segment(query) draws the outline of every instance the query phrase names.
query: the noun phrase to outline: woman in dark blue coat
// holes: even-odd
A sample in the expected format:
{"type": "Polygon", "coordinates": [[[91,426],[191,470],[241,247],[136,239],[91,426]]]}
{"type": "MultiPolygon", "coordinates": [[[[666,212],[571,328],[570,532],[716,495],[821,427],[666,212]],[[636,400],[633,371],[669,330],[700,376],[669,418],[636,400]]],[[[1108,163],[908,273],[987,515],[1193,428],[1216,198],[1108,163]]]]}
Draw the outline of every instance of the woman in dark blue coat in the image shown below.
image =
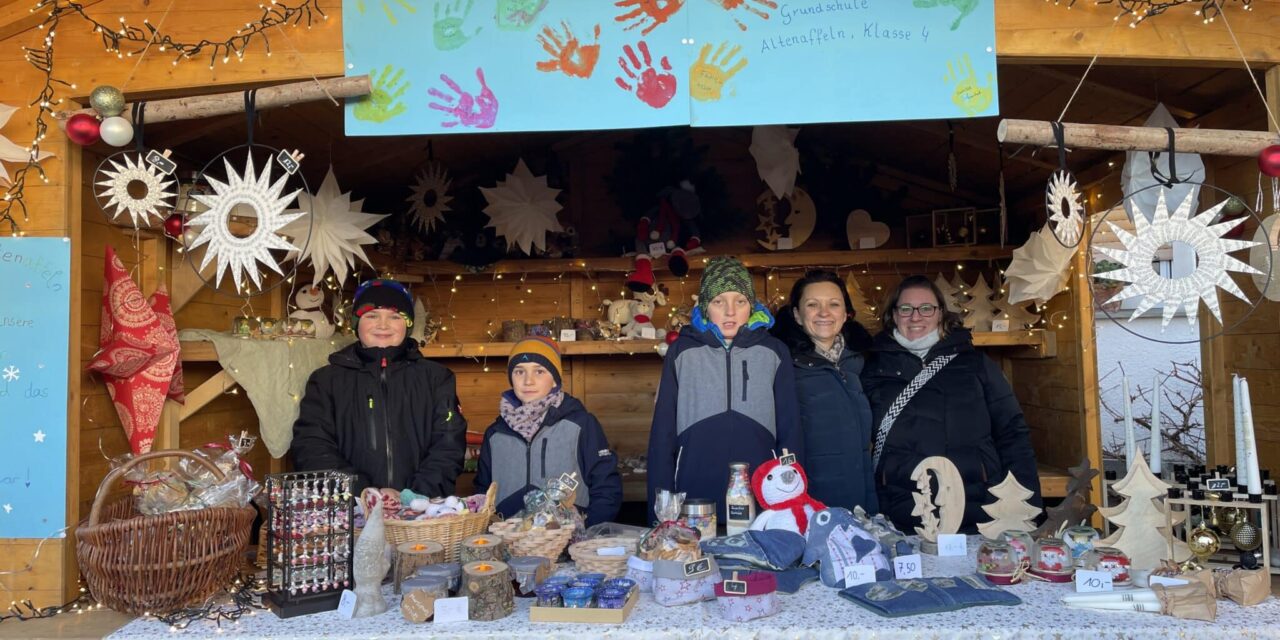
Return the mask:
{"type": "Polygon", "coordinates": [[[870,336],[854,319],[852,303],[842,280],[834,272],[816,270],[807,272],[792,288],[788,308],[779,310],[774,333],[791,348],[805,452],[804,463],[809,482],[809,494],[829,506],[852,509],[857,505],[873,515],[878,509],[870,449],[872,435],[870,407],[861,387],[860,376],[864,363],[862,352],[870,343],[870,336]]]}

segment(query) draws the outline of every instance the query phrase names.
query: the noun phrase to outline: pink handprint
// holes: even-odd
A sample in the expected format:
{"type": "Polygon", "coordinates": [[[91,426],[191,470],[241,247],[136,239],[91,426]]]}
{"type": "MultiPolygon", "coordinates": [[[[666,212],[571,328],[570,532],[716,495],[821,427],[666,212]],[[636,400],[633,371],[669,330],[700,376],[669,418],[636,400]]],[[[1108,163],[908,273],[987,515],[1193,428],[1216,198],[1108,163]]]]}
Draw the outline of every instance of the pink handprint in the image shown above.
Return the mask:
{"type": "Polygon", "coordinates": [[[430,88],[427,93],[440,102],[429,102],[428,107],[454,116],[456,120],[442,121],[441,126],[447,128],[462,126],[483,129],[491,128],[495,123],[499,105],[496,97],[485,81],[483,70],[477,67],[476,75],[480,85],[480,92],[475,96],[465,91],[446,74],[439,75],[444,84],[457,95],[449,95],[435,88],[430,88]]]}
{"type": "Polygon", "coordinates": [[[624,46],[624,56],[618,56],[618,63],[626,77],[618,76],[614,79],[617,85],[628,92],[634,91],[639,99],[653,108],[661,108],[668,104],[676,93],[677,81],[667,56],[663,56],[660,60],[661,74],[653,65],[652,57],[646,42],[642,40],[638,44],[642,59],[637,57],[635,50],[629,44],[624,46]]]}

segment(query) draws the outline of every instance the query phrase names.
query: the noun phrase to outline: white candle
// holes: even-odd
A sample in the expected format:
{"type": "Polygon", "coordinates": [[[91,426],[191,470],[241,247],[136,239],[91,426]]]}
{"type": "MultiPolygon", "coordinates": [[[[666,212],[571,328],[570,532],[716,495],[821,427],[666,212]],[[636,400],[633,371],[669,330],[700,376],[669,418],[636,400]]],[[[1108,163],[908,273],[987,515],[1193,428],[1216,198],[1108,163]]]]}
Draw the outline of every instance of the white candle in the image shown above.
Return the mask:
{"type": "Polygon", "coordinates": [[[1247,475],[1247,490],[1250,495],[1258,495],[1262,494],[1261,479],[1258,465],[1256,441],[1252,417],[1252,410],[1247,379],[1242,378],[1240,382],[1240,390],[1243,408],[1242,412],[1245,436],[1245,467],[1247,475]]]}
{"type": "Polygon", "coordinates": [[[1126,458],[1125,462],[1126,468],[1133,464],[1136,450],[1134,428],[1131,403],[1129,379],[1125,375],[1122,380],[1123,406],[1123,413],[1125,428],[1125,448],[1126,458]]]}
{"type": "Polygon", "coordinates": [[[1161,419],[1161,382],[1159,374],[1154,377],[1153,390],[1151,421],[1150,454],[1149,460],[1151,472],[1157,476],[1161,476],[1162,464],[1162,436],[1160,428],[1161,419]]]}
{"type": "Polygon", "coordinates": [[[1244,462],[1245,458],[1244,425],[1242,416],[1243,410],[1240,389],[1240,377],[1233,373],[1233,403],[1234,407],[1235,463],[1238,487],[1244,487],[1247,483],[1247,476],[1244,462]]]}

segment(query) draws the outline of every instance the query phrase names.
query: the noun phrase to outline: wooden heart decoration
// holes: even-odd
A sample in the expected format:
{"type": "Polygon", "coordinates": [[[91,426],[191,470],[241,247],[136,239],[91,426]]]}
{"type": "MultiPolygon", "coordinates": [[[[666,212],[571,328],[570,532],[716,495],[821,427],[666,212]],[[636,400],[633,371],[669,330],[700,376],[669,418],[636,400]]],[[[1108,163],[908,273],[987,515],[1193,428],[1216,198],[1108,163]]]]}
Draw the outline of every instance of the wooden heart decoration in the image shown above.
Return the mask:
{"type": "Polygon", "coordinates": [[[861,248],[875,248],[884,245],[890,237],[890,229],[886,224],[872,220],[868,212],[858,208],[849,214],[846,224],[846,232],[849,245],[852,250],[857,250],[861,248]],[[863,246],[862,239],[868,238],[871,245],[870,247],[863,246]]]}

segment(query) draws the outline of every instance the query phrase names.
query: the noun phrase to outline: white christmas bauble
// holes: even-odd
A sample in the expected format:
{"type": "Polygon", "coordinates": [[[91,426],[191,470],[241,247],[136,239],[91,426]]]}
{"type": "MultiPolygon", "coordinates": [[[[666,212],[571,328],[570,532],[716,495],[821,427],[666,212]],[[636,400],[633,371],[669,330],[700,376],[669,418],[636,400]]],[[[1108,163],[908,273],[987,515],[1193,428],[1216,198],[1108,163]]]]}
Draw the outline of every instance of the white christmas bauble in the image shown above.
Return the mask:
{"type": "Polygon", "coordinates": [[[669,345],[665,342],[661,342],[656,347],[657,351],[660,356],[665,357],[668,351],[669,345]]]}
{"type": "Polygon", "coordinates": [[[134,134],[132,125],[126,118],[118,116],[104,118],[100,126],[100,136],[103,141],[112,146],[121,147],[131,142],[134,134]]]}
{"type": "Polygon", "coordinates": [[[201,230],[188,227],[189,228],[184,229],[182,236],[182,244],[184,248],[190,248],[199,235],[201,230]]]}

